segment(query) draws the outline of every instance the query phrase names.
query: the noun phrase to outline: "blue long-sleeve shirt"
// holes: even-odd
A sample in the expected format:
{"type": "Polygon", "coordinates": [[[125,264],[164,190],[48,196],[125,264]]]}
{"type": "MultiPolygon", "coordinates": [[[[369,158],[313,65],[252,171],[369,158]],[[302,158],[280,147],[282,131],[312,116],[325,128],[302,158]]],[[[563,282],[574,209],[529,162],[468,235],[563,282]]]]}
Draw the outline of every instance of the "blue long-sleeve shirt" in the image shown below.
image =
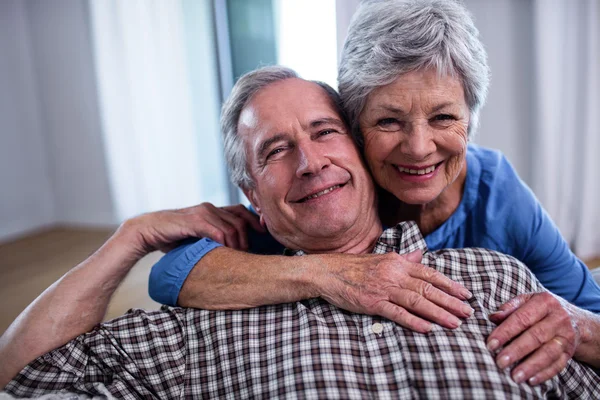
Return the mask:
{"type": "MultiPolygon", "coordinates": [[[[445,223],[425,237],[428,248],[434,250],[445,248],[482,247],[511,255],[526,264],[545,287],[573,304],[596,313],[600,313],[600,290],[584,263],[573,254],[558,229],[529,188],[521,180],[507,159],[498,151],[470,144],[467,153],[467,174],[463,197],[457,209],[445,223]]],[[[161,303],[175,305],[184,281],[193,267],[206,253],[221,245],[209,239],[201,239],[187,243],[165,255],[152,269],[149,284],[150,297],[161,303]]],[[[283,247],[269,235],[252,231],[248,233],[250,251],[257,254],[281,254],[283,247]]]]}

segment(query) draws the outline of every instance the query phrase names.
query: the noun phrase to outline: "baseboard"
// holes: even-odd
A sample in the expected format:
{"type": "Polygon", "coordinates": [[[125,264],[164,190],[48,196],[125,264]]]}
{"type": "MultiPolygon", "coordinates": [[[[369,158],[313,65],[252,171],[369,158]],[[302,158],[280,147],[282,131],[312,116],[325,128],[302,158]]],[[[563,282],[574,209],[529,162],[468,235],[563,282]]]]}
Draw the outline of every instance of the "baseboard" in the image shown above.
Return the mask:
{"type": "Polygon", "coordinates": [[[3,227],[0,231],[0,245],[9,242],[20,239],[20,238],[51,229],[56,225],[53,223],[44,223],[40,224],[34,224],[22,225],[10,227],[3,227]]]}

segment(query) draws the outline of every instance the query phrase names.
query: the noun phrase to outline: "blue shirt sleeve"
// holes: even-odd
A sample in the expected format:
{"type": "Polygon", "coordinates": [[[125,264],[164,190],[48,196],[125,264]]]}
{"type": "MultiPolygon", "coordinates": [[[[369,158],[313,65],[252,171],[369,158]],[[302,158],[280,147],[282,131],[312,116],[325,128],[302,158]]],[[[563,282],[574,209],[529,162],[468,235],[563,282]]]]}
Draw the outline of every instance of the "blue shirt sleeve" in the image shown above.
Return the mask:
{"type": "MultiPolygon", "coordinates": [[[[149,279],[148,291],[151,298],[157,302],[172,306],[176,306],[178,297],[184,282],[187,277],[196,264],[208,253],[214,249],[223,245],[204,237],[203,239],[190,239],[180,246],[163,256],[152,268],[149,279]]],[[[284,247],[279,243],[268,233],[260,233],[250,229],[248,233],[249,252],[255,254],[261,254],[265,255],[274,254],[282,254],[284,247]]]]}
{"type": "Polygon", "coordinates": [[[600,289],[593,279],[587,267],[570,249],[568,244],[561,234],[559,230],[530,189],[523,183],[507,160],[503,158],[501,165],[502,175],[506,179],[501,186],[505,187],[500,192],[504,201],[504,211],[497,214],[503,219],[502,228],[508,233],[505,240],[510,241],[504,245],[513,250],[512,254],[530,268],[539,280],[547,289],[580,307],[596,313],[600,313],[600,289]],[[510,192],[510,196],[505,195],[510,192]]]}
{"type": "Polygon", "coordinates": [[[192,269],[200,260],[205,255],[212,250],[223,245],[206,238],[194,241],[189,241],[166,254],[152,267],[149,279],[149,295],[154,301],[172,306],[176,306],[178,297],[184,282],[192,269]]]}

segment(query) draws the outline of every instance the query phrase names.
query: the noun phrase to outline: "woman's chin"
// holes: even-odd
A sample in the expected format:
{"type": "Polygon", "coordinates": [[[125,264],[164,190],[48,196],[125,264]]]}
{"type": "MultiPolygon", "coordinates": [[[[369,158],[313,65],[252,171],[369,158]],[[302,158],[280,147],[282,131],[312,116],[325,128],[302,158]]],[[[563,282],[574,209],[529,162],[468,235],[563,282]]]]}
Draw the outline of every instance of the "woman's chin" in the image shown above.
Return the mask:
{"type": "Polygon", "coordinates": [[[426,189],[418,189],[412,188],[405,191],[401,191],[395,190],[391,192],[401,201],[406,204],[413,205],[425,205],[432,202],[440,196],[440,192],[436,190],[426,189]]]}

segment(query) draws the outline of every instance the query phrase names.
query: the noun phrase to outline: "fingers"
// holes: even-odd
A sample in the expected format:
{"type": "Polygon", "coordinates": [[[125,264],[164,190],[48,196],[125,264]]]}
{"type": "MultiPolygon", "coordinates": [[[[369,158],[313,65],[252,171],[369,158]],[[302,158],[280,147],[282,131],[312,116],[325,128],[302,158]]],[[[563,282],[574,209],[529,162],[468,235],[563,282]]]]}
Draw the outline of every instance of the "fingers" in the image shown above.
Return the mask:
{"type": "Polygon", "coordinates": [[[552,378],[560,373],[566,366],[570,358],[569,356],[563,353],[560,358],[560,359],[532,377],[527,380],[530,385],[538,385],[552,378]]]}
{"type": "MultiPolygon", "coordinates": [[[[461,319],[473,315],[474,310],[460,299],[468,297],[464,293],[467,289],[431,268],[408,261],[406,256],[401,256],[395,253],[388,253],[384,255],[356,256],[344,256],[334,262],[330,260],[327,264],[325,279],[320,279],[320,295],[339,307],[356,312],[381,315],[405,327],[420,332],[428,332],[431,328],[432,322],[450,329],[456,328],[461,325],[461,319]],[[453,288],[457,296],[447,293],[442,288],[453,288]]],[[[422,255],[418,252],[408,255],[408,259],[420,259],[422,255]]]]}
{"type": "Polygon", "coordinates": [[[526,381],[533,385],[541,383],[551,378],[560,372],[566,365],[570,357],[565,351],[566,346],[562,339],[558,338],[554,338],[545,343],[512,371],[512,377],[515,382],[520,383],[526,381]]]}
{"type": "Polygon", "coordinates": [[[408,329],[421,333],[426,333],[432,330],[432,324],[419,317],[412,314],[405,309],[393,303],[385,301],[380,303],[377,310],[377,314],[394,322],[408,329]]]}
{"type": "MultiPolygon", "coordinates": [[[[553,322],[551,318],[545,318],[545,319],[527,329],[518,336],[505,348],[497,355],[498,365],[502,369],[514,363],[518,362],[537,349],[544,347],[545,343],[551,341],[555,335],[557,326],[553,326],[553,322]]],[[[559,353],[555,353],[550,361],[558,357],[559,353]]]]}
{"type": "Polygon", "coordinates": [[[567,311],[556,297],[547,292],[522,295],[501,307],[501,311],[490,315],[490,319],[501,322],[499,326],[491,333],[488,339],[488,348],[493,351],[509,343],[497,356],[496,360],[499,367],[504,368],[514,364],[519,364],[512,370],[512,378],[519,383],[526,381],[533,385],[541,383],[553,377],[565,367],[567,362],[573,355],[579,341],[578,331],[573,326],[571,314],[567,311]]]}
{"type": "Polygon", "coordinates": [[[247,221],[228,211],[217,207],[209,203],[203,203],[204,210],[201,216],[203,232],[208,237],[224,245],[235,249],[248,250],[248,245],[246,227],[247,221]]]}
{"type": "MultiPolygon", "coordinates": [[[[459,318],[468,318],[474,311],[471,307],[460,300],[470,297],[470,293],[466,288],[435,270],[415,263],[407,264],[409,277],[402,283],[402,288],[390,291],[390,300],[410,313],[414,314],[447,328],[453,329],[459,327],[462,323],[459,318]],[[447,289],[450,294],[442,290],[447,289]]],[[[422,254],[409,253],[408,257],[421,258],[422,254]]]]}
{"type": "Polygon", "coordinates": [[[503,321],[515,311],[528,301],[535,293],[530,293],[517,296],[499,307],[498,311],[495,312],[489,315],[490,320],[495,323],[499,324],[503,321]]]}
{"type": "Polygon", "coordinates": [[[414,263],[421,263],[423,254],[421,250],[416,250],[412,252],[402,255],[406,260],[411,262],[414,263]]]}
{"type": "MultiPolygon", "coordinates": [[[[532,297],[530,295],[526,302],[519,300],[513,303],[519,305],[515,310],[512,306],[508,306],[506,313],[511,313],[506,316],[496,314],[496,320],[504,318],[503,322],[495,329],[492,332],[488,338],[487,346],[490,351],[494,351],[503,346],[508,342],[525,331],[544,318],[547,314],[547,309],[544,307],[537,307],[534,301],[529,301],[532,297]]],[[[490,315],[491,319],[494,313],[490,315]]]]}
{"type": "Polygon", "coordinates": [[[261,224],[258,216],[250,211],[244,205],[238,204],[239,205],[223,207],[223,209],[235,215],[245,221],[255,230],[259,232],[266,232],[265,228],[261,224]]]}
{"type": "Polygon", "coordinates": [[[447,328],[452,329],[459,327],[462,323],[460,319],[447,310],[448,306],[442,299],[447,298],[451,301],[452,299],[460,304],[450,307],[453,312],[462,317],[468,317],[473,311],[468,305],[464,304],[457,299],[451,297],[430,285],[430,289],[422,295],[416,292],[407,290],[401,290],[394,293],[389,297],[391,301],[406,310],[411,314],[414,314],[447,328]],[[463,306],[469,309],[462,310],[463,306]]]}
{"type": "Polygon", "coordinates": [[[215,215],[222,220],[222,225],[229,243],[225,245],[229,247],[246,251],[248,249],[247,228],[247,222],[243,219],[234,214],[222,209],[216,209],[215,215]]]}
{"type": "Polygon", "coordinates": [[[240,243],[238,232],[234,225],[230,224],[229,220],[223,211],[215,207],[211,204],[207,204],[207,211],[202,216],[201,222],[196,225],[200,230],[201,237],[207,237],[229,247],[237,249],[240,247],[239,241],[240,243]]]}
{"type": "Polygon", "coordinates": [[[433,322],[450,329],[458,328],[462,323],[459,318],[467,318],[473,314],[474,310],[462,301],[472,296],[470,292],[462,285],[454,281],[432,268],[408,261],[422,258],[422,253],[414,252],[404,256],[402,267],[406,273],[399,287],[389,289],[389,300],[407,312],[405,313],[433,322]]]}
{"type": "Polygon", "coordinates": [[[470,299],[472,297],[472,293],[461,284],[452,280],[434,269],[418,264],[413,264],[410,274],[413,277],[429,283],[447,293],[457,298],[464,300],[470,299]]]}

